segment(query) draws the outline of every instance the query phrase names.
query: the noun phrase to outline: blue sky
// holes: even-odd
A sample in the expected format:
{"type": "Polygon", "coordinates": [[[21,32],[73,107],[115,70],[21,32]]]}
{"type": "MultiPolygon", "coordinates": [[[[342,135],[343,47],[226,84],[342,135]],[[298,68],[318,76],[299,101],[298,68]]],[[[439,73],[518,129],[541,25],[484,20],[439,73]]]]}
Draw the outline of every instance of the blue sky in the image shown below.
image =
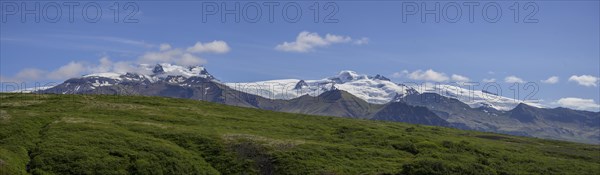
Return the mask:
{"type": "MultiPolygon", "coordinates": [[[[6,22],[0,23],[0,74],[3,80],[34,82],[63,81],[74,72],[56,73],[60,68],[71,63],[82,63],[88,68],[98,64],[101,58],[109,59],[113,62],[137,62],[149,53],[160,53],[160,44],[169,44],[171,48],[185,50],[199,42],[205,44],[220,40],[227,44],[228,50],[223,52],[210,51],[194,53],[212,74],[226,82],[243,82],[285,78],[318,79],[334,75],[341,70],[352,70],[369,75],[382,74],[398,82],[416,81],[445,83],[453,81],[452,75],[459,75],[475,82],[494,79],[502,86],[504,93],[508,93],[510,84],[505,82],[509,76],[517,77],[525,82],[536,82],[539,86],[539,92],[534,96],[549,105],[597,105],[600,98],[598,79],[600,72],[600,6],[598,1],[564,1],[536,2],[537,12],[533,17],[538,23],[524,23],[523,20],[533,8],[524,9],[526,2],[519,1],[519,23],[513,21],[514,14],[510,7],[515,1],[497,1],[502,11],[499,22],[493,23],[484,20],[481,11],[486,2],[481,2],[475,9],[474,20],[471,24],[468,19],[466,6],[461,6],[462,16],[458,22],[450,23],[443,19],[437,24],[431,14],[423,24],[420,15],[407,16],[407,22],[402,21],[402,2],[369,2],[357,1],[337,2],[325,10],[327,3],[320,2],[319,23],[313,22],[314,13],[310,7],[314,2],[298,1],[281,2],[274,10],[274,22],[269,22],[267,8],[262,5],[261,19],[255,23],[242,20],[237,24],[230,15],[225,23],[220,21],[220,14],[207,16],[207,21],[203,22],[203,2],[174,2],[160,1],[140,2],[134,3],[140,9],[134,16],[138,23],[123,23],[122,19],[132,11],[122,10],[126,3],[120,2],[119,23],[113,21],[112,1],[98,1],[102,10],[102,18],[96,23],[86,22],[81,12],[82,8],[88,1],[75,8],[73,24],[68,19],[67,9],[64,5],[61,19],[54,23],[42,20],[38,24],[30,14],[25,23],[20,21],[21,14],[7,15],[7,4],[3,4],[1,14],[6,15],[6,22]],[[301,51],[292,51],[276,47],[286,42],[293,43],[302,31],[312,36],[317,35],[322,39],[322,43],[295,43],[308,47],[301,51]],[[302,16],[297,23],[286,22],[281,7],[291,2],[297,2],[302,10],[302,16]],[[334,5],[339,8],[333,17],[338,23],[326,23],[322,21],[332,10],[334,5]],[[570,103],[557,103],[560,98],[580,99],[570,103]],[[554,76],[559,78],[553,84],[540,82],[554,76]],[[337,39],[326,40],[327,33],[337,39]]],[[[432,9],[437,1],[428,1],[424,4],[416,3],[432,9]]],[[[263,5],[261,1],[239,1],[241,6],[254,2],[263,5]]],[[[235,2],[229,1],[225,5],[232,9],[235,2]]],[[[439,1],[441,6],[449,5],[450,1],[439,1]]],[[[77,70],[78,75],[92,70],[77,70]]],[[[27,2],[26,6],[32,7],[34,2],[27,2]]],[[[47,1],[41,1],[41,6],[47,5],[47,1]]],[[[454,15],[450,7],[449,15],[454,15]]]]}

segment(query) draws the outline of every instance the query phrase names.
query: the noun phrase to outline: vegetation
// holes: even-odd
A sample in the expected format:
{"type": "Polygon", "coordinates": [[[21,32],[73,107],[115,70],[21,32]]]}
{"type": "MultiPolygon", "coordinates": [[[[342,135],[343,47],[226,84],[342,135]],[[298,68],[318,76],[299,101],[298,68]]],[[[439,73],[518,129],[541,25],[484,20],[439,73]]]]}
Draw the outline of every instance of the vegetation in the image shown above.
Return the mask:
{"type": "Polygon", "coordinates": [[[90,95],[62,95],[0,94],[0,174],[237,174],[597,174],[600,170],[600,146],[487,133],[401,123],[294,114],[228,106],[219,104],[198,101],[155,97],[90,95]]]}

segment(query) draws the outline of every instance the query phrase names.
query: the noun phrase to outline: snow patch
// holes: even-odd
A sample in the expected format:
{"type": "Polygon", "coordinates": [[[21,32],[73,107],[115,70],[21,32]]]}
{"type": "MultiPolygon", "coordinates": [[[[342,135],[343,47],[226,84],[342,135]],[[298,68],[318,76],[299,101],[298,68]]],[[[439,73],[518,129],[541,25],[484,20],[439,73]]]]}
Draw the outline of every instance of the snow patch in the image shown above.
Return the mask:
{"type": "Polygon", "coordinates": [[[100,77],[113,79],[118,80],[122,80],[121,77],[122,74],[110,72],[107,72],[103,73],[98,73],[86,75],[82,76],[85,77],[100,77]]]}
{"type": "Polygon", "coordinates": [[[506,111],[511,110],[515,107],[520,103],[522,103],[539,108],[543,108],[544,106],[534,101],[524,101],[506,97],[500,95],[503,95],[498,93],[498,95],[491,93],[473,89],[468,89],[457,86],[442,84],[425,84],[425,86],[413,86],[413,89],[417,90],[420,93],[436,93],[449,98],[453,98],[458,100],[468,105],[473,108],[486,107],[490,107],[499,110],[506,111]]]}
{"type": "Polygon", "coordinates": [[[293,99],[304,95],[317,96],[324,92],[334,89],[344,90],[370,103],[381,104],[388,103],[398,95],[405,95],[409,87],[402,85],[396,84],[390,81],[370,77],[366,75],[362,75],[352,71],[342,71],[336,76],[318,80],[304,80],[303,86],[295,86],[303,80],[291,79],[274,80],[244,83],[224,83],[229,87],[243,92],[271,99],[293,99]]]}

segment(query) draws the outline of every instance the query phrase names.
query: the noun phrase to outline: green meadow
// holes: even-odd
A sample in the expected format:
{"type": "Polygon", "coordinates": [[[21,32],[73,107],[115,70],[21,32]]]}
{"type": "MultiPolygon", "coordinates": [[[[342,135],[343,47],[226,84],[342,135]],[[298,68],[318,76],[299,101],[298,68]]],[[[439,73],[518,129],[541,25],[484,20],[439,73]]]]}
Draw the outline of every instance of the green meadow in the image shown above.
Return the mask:
{"type": "Polygon", "coordinates": [[[208,102],[180,99],[134,96],[14,94],[2,93],[0,97],[0,174],[14,175],[25,174],[297,174],[474,174],[600,174],[600,145],[593,145],[506,135],[403,123],[296,114],[229,106],[208,102]]]}

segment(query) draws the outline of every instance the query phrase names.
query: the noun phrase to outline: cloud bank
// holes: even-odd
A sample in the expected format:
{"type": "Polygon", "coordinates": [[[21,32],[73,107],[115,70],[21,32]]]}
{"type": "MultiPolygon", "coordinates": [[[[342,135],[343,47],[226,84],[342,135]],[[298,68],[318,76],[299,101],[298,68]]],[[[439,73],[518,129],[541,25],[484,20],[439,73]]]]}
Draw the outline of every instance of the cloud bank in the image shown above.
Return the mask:
{"type": "Polygon", "coordinates": [[[596,103],[595,102],[593,99],[585,99],[579,98],[570,97],[566,98],[563,98],[559,99],[556,103],[561,106],[564,107],[575,109],[584,110],[596,111],[600,110],[600,105],[596,103]]]}
{"type": "Polygon", "coordinates": [[[404,70],[401,72],[396,72],[391,75],[392,77],[397,78],[403,78],[405,77],[412,80],[426,81],[433,82],[446,82],[450,80],[457,83],[466,83],[471,81],[472,80],[468,77],[462,75],[456,74],[452,74],[451,76],[447,76],[446,74],[442,72],[438,72],[431,69],[429,69],[424,71],[419,69],[412,72],[407,71],[409,70],[404,70]]]}
{"type": "Polygon", "coordinates": [[[368,43],[369,39],[365,37],[354,41],[351,37],[347,36],[337,35],[331,34],[327,34],[323,37],[316,33],[312,33],[307,31],[303,31],[298,34],[295,41],[289,42],[285,42],[276,46],[275,49],[280,51],[291,52],[298,52],[300,53],[313,51],[317,48],[324,47],[334,44],[344,43],[348,43],[352,42],[357,45],[363,45],[368,43]]]}
{"type": "Polygon", "coordinates": [[[125,73],[129,72],[136,73],[146,73],[144,72],[140,72],[136,65],[141,64],[171,63],[186,66],[190,66],[206,64],[208,62],[199,56],[199,54],[206,53],[224,54],[230,51],[231,49],[225,41],[213,41],[205,43],[198,42],[194,45],[187,48],[175,48],[170,45],[165,43],[159,45],[158,50],[154,51],[148,51],[142,54],[138,58],[136,61],[125,61],[113,62],[106,56],[99,59],[97,63],[92,63],[76,61],[72,61],[54,70],[48,71],[35,68],[26,68],[21,70],[13,77],[1,76],[1,82],[24,82],[42,80],[61,80],[81,76],[86,74],[97,73],[110,72],[125,73]]]}
{"type": "Polygon", "coordinates": [[[449,78],[445,73],[437,72],[431,69],[429,69],[425,71],[419,70],[417,70],[407,74],[407,77],[410,79],[415,80],[430,81],[439,82],[443,82],[449,80],[449,78]]]}
{"type": "Polygon", "coordinates": [[[557,76],[553,76],[549,77],[549,78],[545,80],[541,80],[542,83],[551,84],[555,84],[559,82],[559,77],[557,76]]]}
{"type": "Polygon", "coordinates": [[[507,83],[524,83],[525,81],[523,79],[513,75],[514,76],[511,76],[505,77],[504,81],[507,83]]]}
{"type": "Polygon", "coordinates": [[[599,78],[591,75],[580,75],[582,76],[573,75],[567,80],[571,82],[572,81],[577,83],[582,86],[591,87],[596,87],[598,83],[597,83],[599,80],[599,78]]]}

